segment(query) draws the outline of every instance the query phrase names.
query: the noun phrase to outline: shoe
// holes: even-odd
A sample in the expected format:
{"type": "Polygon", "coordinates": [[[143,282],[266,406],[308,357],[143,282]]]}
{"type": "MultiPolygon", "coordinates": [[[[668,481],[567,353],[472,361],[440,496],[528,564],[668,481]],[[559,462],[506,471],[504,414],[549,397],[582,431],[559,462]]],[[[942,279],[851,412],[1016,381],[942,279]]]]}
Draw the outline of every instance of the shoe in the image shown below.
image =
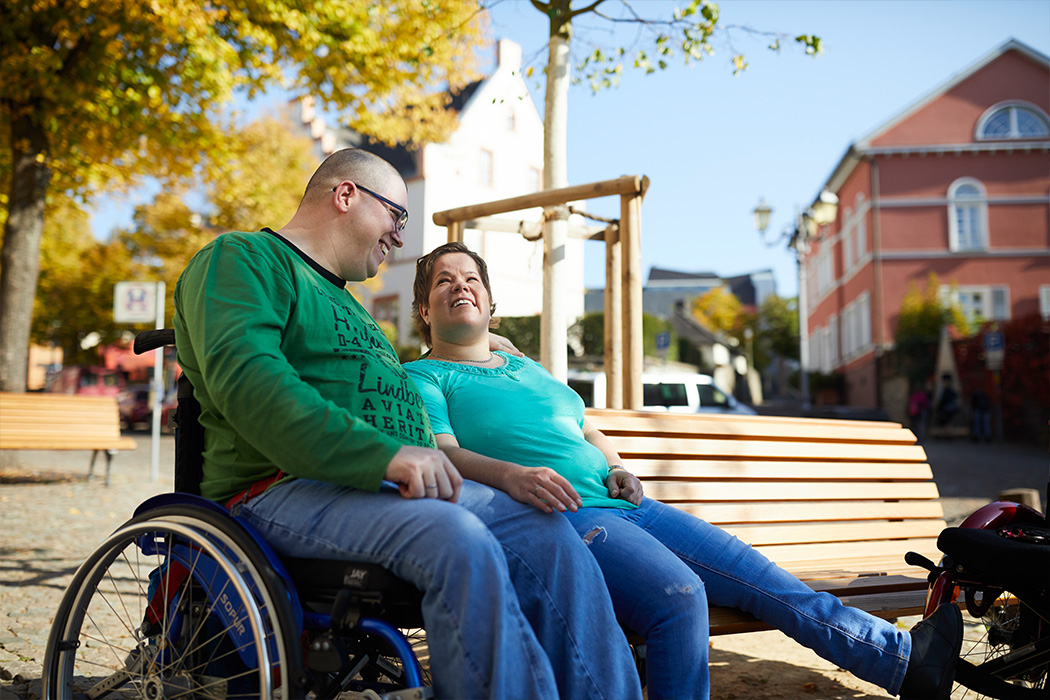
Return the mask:
{"type": "Polygon", "coordinates": [[[916,624],[911,630],[912,646],[908,666],[898,695],[903,700],[948,700],[951,692],[962,641],[963,631],[961,611],[954,605],[945,602],[932,615],[916,624]]]}

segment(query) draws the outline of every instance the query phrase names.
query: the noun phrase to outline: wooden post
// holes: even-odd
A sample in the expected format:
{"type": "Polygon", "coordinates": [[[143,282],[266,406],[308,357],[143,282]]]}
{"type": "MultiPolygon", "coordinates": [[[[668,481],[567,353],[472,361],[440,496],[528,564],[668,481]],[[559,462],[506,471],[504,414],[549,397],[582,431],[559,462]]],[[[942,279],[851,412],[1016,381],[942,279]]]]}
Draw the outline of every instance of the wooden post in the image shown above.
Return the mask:
{"type": "Polygon", "coordinates": [[[611,225],[606,229],[605,236],[606,260],[604,302],[604,364],[606,379],[606,408],[623,408],[623,345],[621,268],[622,264],[621,246],[618,227],[611,225]]]}
{"type": "Polygon", "coordinates": [[[447,242],[464,242],[464,225],[463,221],[450,221],[447,225],[448,238],[447,242]]]}
{"type": "Polygon", "coordinates": [[[640,226],[641,222],[641,187],[639,182],[634,193],[621,195],[621,219],[620,230],[622,263],[623,297],[623,360],[624,364],[623,399],[624,408],[639,410],[643,405],[641,376],[643,365],[642,302],[640,226]]]}

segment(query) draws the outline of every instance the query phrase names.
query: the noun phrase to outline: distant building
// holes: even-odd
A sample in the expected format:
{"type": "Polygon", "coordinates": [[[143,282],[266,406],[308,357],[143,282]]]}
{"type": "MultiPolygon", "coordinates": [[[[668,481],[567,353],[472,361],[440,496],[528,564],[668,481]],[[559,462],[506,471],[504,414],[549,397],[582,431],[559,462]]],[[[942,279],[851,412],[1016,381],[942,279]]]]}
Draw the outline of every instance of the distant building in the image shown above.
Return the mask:
{"type": "MultiPolygon", "coordinates": [[[[653,267],[643,288],[643,312],[670,321],[679,306],[684,305],[687,309],[694,300],[712,289],[725,285],[741,302],[745,308],[754,310],[770,295],[775,293],[775,281],[771,270],[765,270],[729,277],[722,277],[713,272],[685,272],[653,267]]],[[[604,310],[604,289],[590,289],[585,293],[585,312],[599,312],[604,310]]]]}
{"type": "Polygon", "coordinates": [[[924,289],[929,272],[938,274],[944,295],[951,294],[965,312],[989,320],[1005,320],[1039,312],[1050,313],[1050,58],[1017,41],[1010,40],[850,146],[823,187],[838,196],[837,220],[821,229],[804,259],[811,370],[844,374],[843,401],[852,406],[875,407],[881,403],[877,356],[893,345],[899,310],[912,282],[924,289]]]}
{"type": "MultiPolygon", "coordinates": [[[[445,143],[427,143],[417,150],[370,143],[365,136],[344,128],[328,128],[308,102],[301,106],[299,119],[317,140],[320,158],[344,147],[364,147],[380,155],[397,167],[407,183],[410,220],[405,232],[405,248],[393,250],[380,271],[381,286],[378,290],[355,284],[351,289],[376,319],[396,324],[399,344],[409,345],[414,341],[411,318],[412,288],[416,259],[447,241],[447,230],[434,224],[431,217],[437,211],[535,192],[542,189],[543,147],[543,123],[521,74],[521,48],[512,41],[500,40],[497,47],[497,66],[491,76],[470,85],[453,97],[452,107],[459,112],[460,125],[445,143]]],[[[529,241],[519,233],[467,230],[464,242],[487,260],[499,316],[523,316],[539,314],[542,309],[543,240],[529,241]]],[[[568,317],[574,319],[583,313],[583,240],[570,240],[566,247],[568,317]]],[[[539,222],[540,211],[503,215],[517,226],[520,220],[539,222]]],[[[527,224],[523,233],[531,237],[540,232],[527,224]]]]}

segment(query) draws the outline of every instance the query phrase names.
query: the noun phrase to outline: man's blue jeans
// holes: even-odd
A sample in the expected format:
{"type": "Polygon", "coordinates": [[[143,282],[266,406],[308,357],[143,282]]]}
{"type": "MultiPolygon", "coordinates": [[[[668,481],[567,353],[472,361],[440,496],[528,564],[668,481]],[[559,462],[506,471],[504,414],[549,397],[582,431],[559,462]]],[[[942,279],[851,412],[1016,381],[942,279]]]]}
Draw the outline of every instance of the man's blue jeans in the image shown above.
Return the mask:
{"type": "Polygon", "coordinates": [[[612,700],[641,698],[641,690],[630,649],[616,620],[600,569],[567,521],[514,501],[504,493],[470,481],[464,483],[458,505],[432,499],[406,500],[392,486],[373,493],[302,479],[273,487],[238,510],[279,552],[295,556],[367,561],[380,564],[424,591],[423,612],[430,650],[430,666],[437,698],[608,698],[612,700]]]}
{"type": "Polygon", "coordinates": [[[625,624],[647,639],[647,685],[649,699],[704,700],[709,697],[708,656],[708,604],[742,609],[778,629],[831,662],[896,695],[906,670],[911,648],[911,636],[883,620],[844,605],[831,594],[817,593],[740,540],[692,515],[648,498],[635,510],[589,507],[565,514],[595,556],[606,577],[615,610],[625,624]]]}

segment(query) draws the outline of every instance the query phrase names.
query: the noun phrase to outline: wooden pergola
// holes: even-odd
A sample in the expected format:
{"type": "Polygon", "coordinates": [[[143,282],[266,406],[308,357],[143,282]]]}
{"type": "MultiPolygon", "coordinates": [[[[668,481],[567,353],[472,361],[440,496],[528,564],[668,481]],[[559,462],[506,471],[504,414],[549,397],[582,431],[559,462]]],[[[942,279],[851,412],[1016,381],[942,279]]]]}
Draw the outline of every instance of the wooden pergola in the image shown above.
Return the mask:
{"type": "MultiPolygon", "coordinates": [[[[569,237],[605,241],[606,279],[604,305],[604,364],[607,382],[607,407],[641,409],[643,404],[641,375],[643,364],[641,244],[641,204],[649,185],[649,177],[634,175],[604,181],[539,192],[436,212],[433,216],[434,223],[448,228],[448,241],[463,241],[465,230],[516,231],[505,219],[489,218],[496,215],[538,207],[547,209],[566,206],[569,202],[619,195],[621,207],[620,219],[603,228],[577,227],[569,229],[569,237]]],[[[549,261],[544,260],[544,276],[549,274],[549,261]]]]}

